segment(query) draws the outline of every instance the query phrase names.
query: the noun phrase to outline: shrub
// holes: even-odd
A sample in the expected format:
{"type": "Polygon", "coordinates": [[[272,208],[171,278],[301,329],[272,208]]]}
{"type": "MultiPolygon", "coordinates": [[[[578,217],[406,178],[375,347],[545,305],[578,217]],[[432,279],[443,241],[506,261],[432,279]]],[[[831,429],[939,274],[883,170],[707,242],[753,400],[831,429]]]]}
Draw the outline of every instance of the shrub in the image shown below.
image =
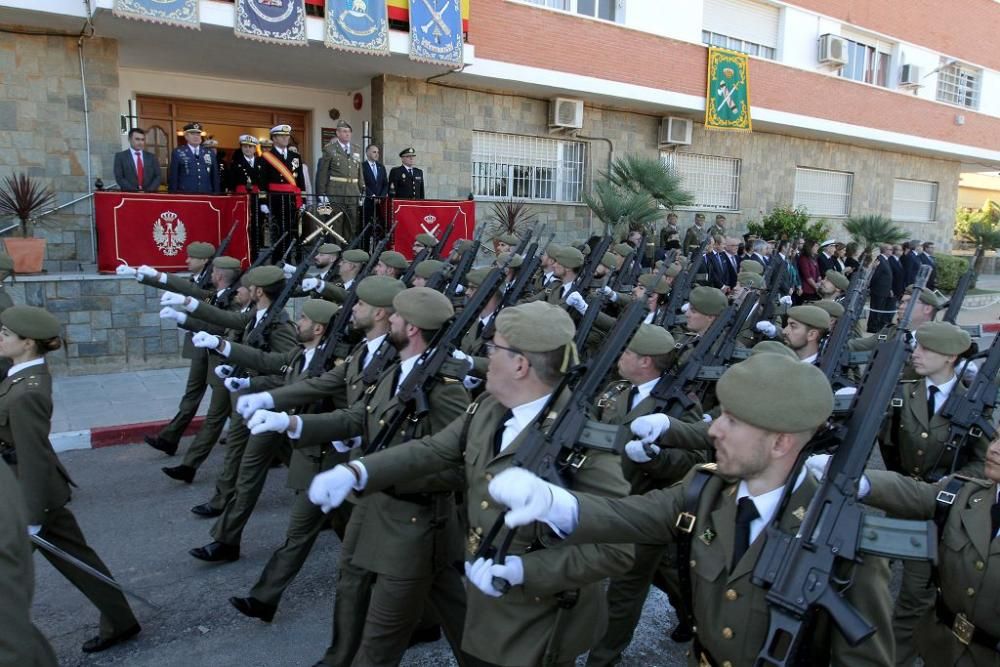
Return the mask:
{"type": "Polygon", "coordinates": [[[747,226],[749,232],[764,240],[789,240],[800,238],[820,242],[828,236],[830,229],[828,222],[824,219],[820,219],[810,224],[810,218],[807,211],[804,207],[794,208],[788,205],[780,205],[775,208],[759,222],[750,222],[747,226]]]}
{"type": "Polygon", "coordinates": [[[959,279],[968,269],[969,264],[967,259],[959,257],[944,255],[935,255],[936,275],[936,286],[938,290],[945,292],[952,292],[956,287],[959,279]]]}

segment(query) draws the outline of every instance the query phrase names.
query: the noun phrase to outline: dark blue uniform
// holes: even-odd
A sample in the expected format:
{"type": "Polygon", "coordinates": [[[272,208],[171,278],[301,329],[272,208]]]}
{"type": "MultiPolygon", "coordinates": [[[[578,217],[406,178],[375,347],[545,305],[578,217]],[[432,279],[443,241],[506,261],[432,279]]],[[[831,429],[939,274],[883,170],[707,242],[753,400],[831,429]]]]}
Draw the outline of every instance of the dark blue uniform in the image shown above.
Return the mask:
{"type": "Polygon", "coordinates": [[[168,190],[172,193],[191,193],[212,194],[220,192],[219,168],[216,163],[217,159],[213,151],[200,146],[196,157],[191,146],[186,144],[173,150],[170,162],[168,181],[168,190]]]}

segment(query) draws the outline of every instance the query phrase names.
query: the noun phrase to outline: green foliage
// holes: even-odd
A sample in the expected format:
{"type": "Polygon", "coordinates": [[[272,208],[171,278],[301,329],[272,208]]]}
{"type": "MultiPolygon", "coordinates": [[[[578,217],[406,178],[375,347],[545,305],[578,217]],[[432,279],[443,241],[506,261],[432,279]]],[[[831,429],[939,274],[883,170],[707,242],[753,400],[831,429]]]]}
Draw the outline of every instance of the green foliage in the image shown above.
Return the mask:
{"type": "Polygon", "coordinates": [[[883,243],[899,243],[906,239],[905,231],[893,224],[890,219],[880,215],[864,215],[849,218],[844,226],[846,230],[858,244],[864,246],[864,251],[867,255],[877,246],[883,243]]]}
{"type": "Polygon", "coordinates": [[[654,198],[644,192],[637,192],[627,188],[620,187],[609,181],[602,180],[594,184],[593,193],[584,193],[583,197],[585,202],[599,219],[612,228],[616,239],[623,239],[631,228],[651,231],[654,223],[660,218],[662,211],[654,198]]]}
{"type": "Polygon", "coordinates": [[[0,216],[15,216],[20,222],[21,235],[26,238],[31,237],[35,216],[44,208],[51,205],[55,198],[54,192],[26,174],[21,172],[5,178],[0,188],[0,216]]]}
{"type": "Polygon", "coordinates": [[[694,200],[690,193],[682,189],[680,177],[660,159],[642,157],[635,155],[627,155],[612,160],[608,172],[602,175],[618,187],[639,194],[646,193],[660,205],[671,210],[679,206],[691,204],[694,200]]]}
{"type": "Polygon", "coordinates": [[[956,214],[955,235],[963,240],[971,242],[988,250],[1000,248],[1000,204],[987,199],[982,209],[969,211],[960,209],[956,214]]]}
{"type": "Polygon", "coordinates": [[[969,264],[968,260],[964,258],[945,255],[935,255],[936,284],[938,290],[945,292],[950,292],[954,290],[957,285],[959,278],[968,270],[969,264]]]}
{"type": "Polygon", "coordinates": [[[529,228],[533,226],[537,218],[536,214],[530,212],[528,205],[525,201],[508,198],[492,203],[487,236],[491,238],[505,234],[514,234],[520,237],[529,228]]]}
{"type": "Polygon", "coordinates": [[[748,222],[748,231],[762,239],[772,240],[792,240],[798,238],[819,242],[828,237],[830,230],[829,223],[823,218],[811,223],[807,210],[803,207],[794,208],[789,205],[780,205],[775,208],[759,222],[748,222]]]}

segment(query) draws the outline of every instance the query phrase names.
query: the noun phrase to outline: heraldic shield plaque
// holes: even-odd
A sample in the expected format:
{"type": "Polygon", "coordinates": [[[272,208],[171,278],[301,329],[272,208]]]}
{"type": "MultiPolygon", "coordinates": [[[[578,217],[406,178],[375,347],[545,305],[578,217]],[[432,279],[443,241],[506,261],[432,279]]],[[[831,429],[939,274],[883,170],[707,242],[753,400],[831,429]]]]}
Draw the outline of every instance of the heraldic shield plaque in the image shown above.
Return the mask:
{"type": "Polygon", "coordinates": [[[173,272],[186,271],[186,246],[195,241],[208,242],[217,247],[235,223],[236,227],[226,254],[240,260],[245,268],[251,262],[248,235],[248,197],[244,195],[215,196],[203,195],[169,195],[111,192],[99,192],[94,194],[98,249],[98,271],[113,272],[121,265],[137,266],[145,264],[162,271],[173,272]]]}

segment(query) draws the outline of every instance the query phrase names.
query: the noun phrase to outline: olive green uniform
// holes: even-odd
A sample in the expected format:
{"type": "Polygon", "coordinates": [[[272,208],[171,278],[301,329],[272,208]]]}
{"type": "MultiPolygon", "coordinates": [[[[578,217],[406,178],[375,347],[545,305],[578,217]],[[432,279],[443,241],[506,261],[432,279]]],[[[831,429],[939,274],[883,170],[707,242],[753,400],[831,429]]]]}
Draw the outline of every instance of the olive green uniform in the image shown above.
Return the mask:
{"type": "MultiPolygon", "coordinates": [[[[349,240],[359,231],[356,226],[356,212],[359,196],[362,192],[363,182],[360,171],[361,161],[343,151],[339,143],[335,141],[324,146],[322,156],[319,161],[315,181],[315,194],[330,197],[336,214],[343,207],[344,215],[336,220],[332,225],[333,229],[349,240]]],[[[353,144],[350,150],[355,151],[353,144]]]]}

